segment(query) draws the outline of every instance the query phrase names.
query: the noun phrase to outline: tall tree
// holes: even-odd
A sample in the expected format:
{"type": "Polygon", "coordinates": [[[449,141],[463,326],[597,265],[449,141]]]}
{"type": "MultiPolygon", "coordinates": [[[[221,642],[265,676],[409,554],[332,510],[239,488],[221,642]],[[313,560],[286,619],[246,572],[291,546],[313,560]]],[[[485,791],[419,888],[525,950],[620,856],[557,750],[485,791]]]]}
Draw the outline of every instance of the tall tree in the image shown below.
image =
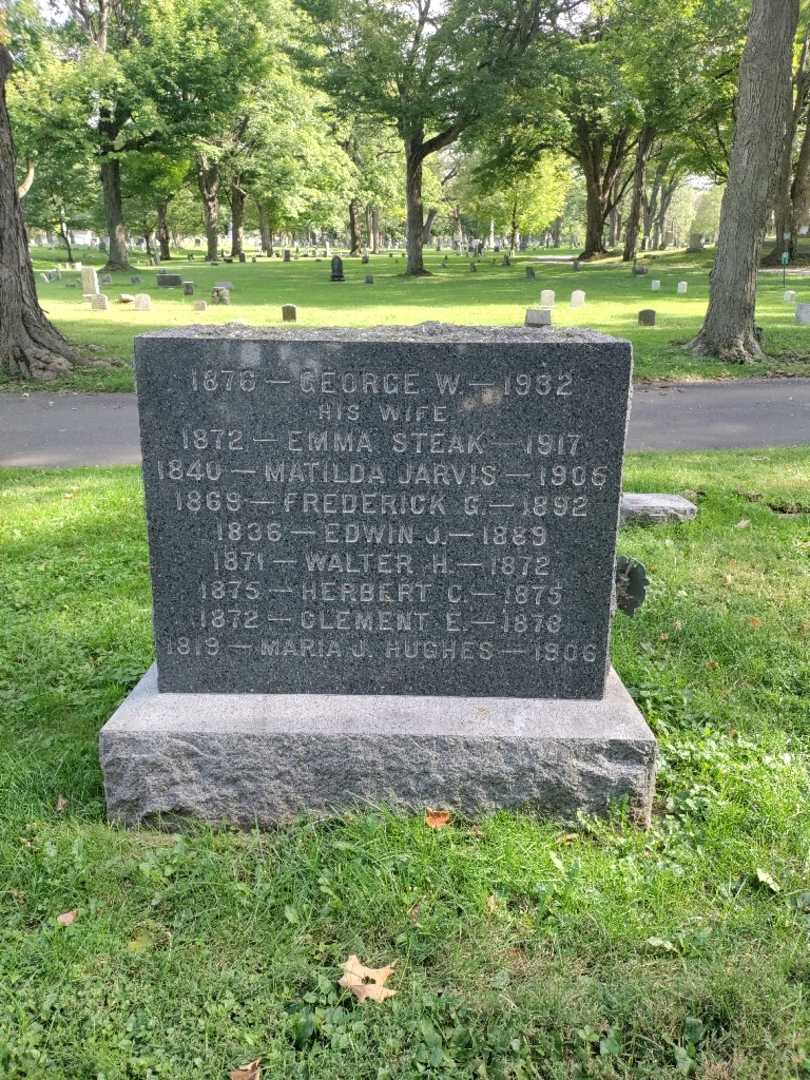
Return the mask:
{"type": "Polygon", "coordinates": [[[0,38],[0,370],[9,375],[40,379],[48,379],[71,370],[73,354],[63,337],[49,321],[38,302],[19,195],[15,151],[6,99],[6,83],[13,66],[11,53],[0,38]]]}
{"type": "Polygon", "coordinates": [[[348,113],[362,112],[394,127],[404,147],[407,226],[407,274],[424,275],[425,213],[423,203],[423,172],[426,158],[448,146],[489,111],[504,87],[516,78],[531,41],[544,33],[553,33],[567,13],[581,6],[579,0],[408,0],[298,0],[312,16],[313,35],[321,53],[317,62],[322,84],[348,113]]]}
{"type": "Polygon", "coordinates": [[[713,355],[727,361],[745,362],[762,355],[754,325],[757,267],[770,201],[772,186],[789,119],[793,44],[799,16],[799,0],[753,0],[746,41],[740,67],[736,125],[730,160],[728,181],[722,203],[716,259],[711,277],[709,305],[701,331],[688,347],[695,353],[713,355]]]}

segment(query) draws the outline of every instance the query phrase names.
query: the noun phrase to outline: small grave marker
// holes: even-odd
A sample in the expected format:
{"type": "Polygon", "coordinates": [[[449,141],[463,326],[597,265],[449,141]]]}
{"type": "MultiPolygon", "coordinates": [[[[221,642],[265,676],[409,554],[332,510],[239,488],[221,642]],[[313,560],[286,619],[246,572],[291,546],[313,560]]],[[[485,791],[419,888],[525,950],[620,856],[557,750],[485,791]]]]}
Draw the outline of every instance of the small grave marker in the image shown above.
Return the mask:
{"type": "Polygon", "coordinates": [[[195,311],[202,312],[206,311],[208,306],[206,300],[196,300],[193,306],[195,311]]]}
{"type": "Polygon", "coordinates": [[[573,308],[584,307],[586,300],[586,293],[582,290],[574,290],[571,295],[570,303],[573,308]]]}
{"type": "Polygon", "coordinates": [[[810,303],[797,303],[795,311],[795,318],[797,323],[804,325],[810,325],[810,303]]]}
{"type": "Polygon", "coordinates": [[[99,284],[97,272],[94,267],[86,267],[81,270],[81,283],[83,295],[95,295],[99,293],[99,284]]]}
{"type": "Polygon", "coordinates": [[[194,296],[194,283],[190,281],[183,281],[183,291],[184,295],[189,296],[194,296]]]}
{"type": "Polygon", "coordinates": [[[651,327],[656,325],[656,311],[653,309],[641,309],[638,314],[638,324],[641,326],[651,327]]]}
{"type": "Polygon", "coordinates": [[[282,306],[282,318],[284,322],[297,322],[297,307],[293,304],[286,304],[282,306]]]}
{"type": "Polygon", "coordinates": [[[554,290],[548,289],[541,290],[540,305],[543,308],[553,308],[555,304],[556,295],[554,290]]]}
{"type": "Polygon", "coordinates": [[[659,291],[661,287],[661,281],[658,279],[651,279],[651,291],[659,291]]]}
{"type": "Polygon", "coordinates": [[[139,311],[147,311],[151,310],[151,298],[149,294],[145,294],[136,294],[133,303],[133,309],[139,311]]]}
{"type": "Polygon", "coordinates": [[[525,314],[524,325],[528,327],[536,327],[551,326],[552,322],[552,313],[550,307],[541,307],[539,308],[531,308],[527,309],[525,314]]]}
{"type": "Polygon", "coordinates": [[[677,283],[677,292],[679,295],[683,295],[687,294],[688,290],[688,281],[681,281],[677,283]]]}
{"type": "Polygon", "coordinates": [[[109,309],[109,299],[104,293],[99,293],[91,297],[91,306],[93,310],[103,310],[105,311],[109,309]]]}
{"type": "Polygon", "coordinates": [[[341,282],[345,281],[343,269],[343,262],[340,256],[336,254],[331,258],[330,269],[330,280],[333,282],[341,282]]]}

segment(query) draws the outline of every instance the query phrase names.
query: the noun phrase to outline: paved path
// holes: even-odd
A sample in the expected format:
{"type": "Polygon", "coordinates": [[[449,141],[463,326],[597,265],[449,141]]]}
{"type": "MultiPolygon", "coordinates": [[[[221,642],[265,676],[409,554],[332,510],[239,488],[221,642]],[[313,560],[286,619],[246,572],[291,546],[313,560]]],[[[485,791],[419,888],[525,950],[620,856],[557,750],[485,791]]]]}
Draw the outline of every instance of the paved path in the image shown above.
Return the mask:
{"type": "MultiPolygon", "coordinates": [[[[629,437],[629,449],[679,450],[742,447],[750,448],[810,444],[810,378],[636,387],[634,394],[629,437]]],[[[0,467],[114,465],[140,462],[140,454],[135,394],[53,394],[37,391],[26,397],[9,393],[0,393],[0,467]]]]}

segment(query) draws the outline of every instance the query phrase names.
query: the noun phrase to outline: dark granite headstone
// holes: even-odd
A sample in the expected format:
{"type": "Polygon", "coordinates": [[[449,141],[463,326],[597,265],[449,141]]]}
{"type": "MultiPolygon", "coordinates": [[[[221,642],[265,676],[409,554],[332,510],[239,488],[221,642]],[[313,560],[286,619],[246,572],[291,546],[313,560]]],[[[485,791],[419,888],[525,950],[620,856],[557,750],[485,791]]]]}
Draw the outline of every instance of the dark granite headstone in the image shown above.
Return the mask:
{"type": "Polygon", "coordinates": [[[184,295],[189,296],[194,295],[194,283],[190,281],[183,281],[183,289],[184,295]]]}
{"type": "Polygon", "coordinates": [[[653,309],[641,309],[638,314],[638,324],[641,326],[646,326],[648,327],[656,325],[656,311],[653,309]]]}
{"type": "Polygon", "coordinates": [[[160,691],[449,695],[543,698],[600,698],[604,688],[631,360],[628,343],[586,332],[426,326],[359,331],[202,328],[146,334],[136,339],[136,361],[153,584],[155,633],[160,691]]]}
{"type": "Polygon", "coordinates": [[[332,257],[330,265],[330,280],[334,282],[341,282],[345,281],[343,270],[343,263],[341,257],[337,254],[332,257]]]}
{"type": "Polygon", "coordinates": [[[238,259],[239,259],[239,263],[246,263],[246,254],[243,252],[239,252],[238,259]]]}
{"type": "Polygon", "coordinates": [[[158,287],[171,287],[182,286],[183,280],[180,274],[163,273],[163,272],[157,275],[157,283],[158,287]]]}

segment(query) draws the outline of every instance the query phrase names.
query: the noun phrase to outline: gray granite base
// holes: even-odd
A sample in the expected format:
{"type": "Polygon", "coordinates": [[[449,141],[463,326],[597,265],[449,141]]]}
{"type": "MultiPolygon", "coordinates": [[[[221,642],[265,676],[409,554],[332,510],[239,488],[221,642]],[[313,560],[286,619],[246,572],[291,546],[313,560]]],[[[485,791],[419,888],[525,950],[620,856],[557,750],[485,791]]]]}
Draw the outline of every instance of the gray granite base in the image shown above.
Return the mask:
{"type": "Polygon", "coordinates": [[[648,824],[654,787],[656,739],[614,670],[609,671],[604,700],[374,696],[157,693],[156,666],[151,667],[100,732],[100,751],[109,820],[126,825],[145,823],[174,827],[189,817],[210,823],[267,826],[303,815],[325,816],[358,807],[384,806],[421,812],[428,806],[451,808],[473,815],[500,808],[524,808],[570,820],[579,811],[602,815],[618,800],[628,799],[636,821],[648,824]]]}

